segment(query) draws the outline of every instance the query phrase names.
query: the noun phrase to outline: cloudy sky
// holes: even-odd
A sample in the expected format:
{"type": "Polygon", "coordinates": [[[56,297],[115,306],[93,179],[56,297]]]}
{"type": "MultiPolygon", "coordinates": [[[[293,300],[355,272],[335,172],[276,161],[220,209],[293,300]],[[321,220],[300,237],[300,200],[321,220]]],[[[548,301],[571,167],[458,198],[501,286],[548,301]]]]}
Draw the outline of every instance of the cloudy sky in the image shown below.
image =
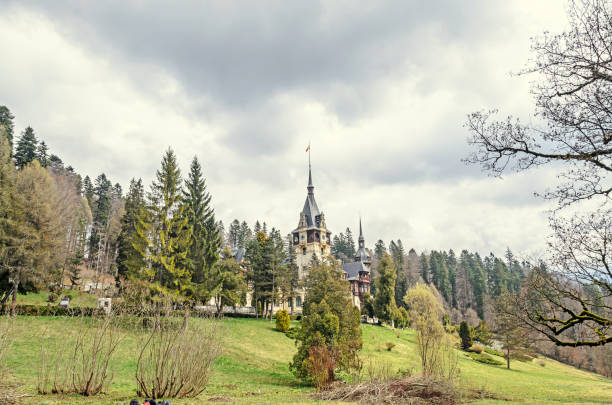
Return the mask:
{"type": "Polygon", "coordinates": [[[315,195],[333,232],[356,227],[361,214],[368,243],[401,238],[405,246],[421,250],[453,248],[502,253],[507,245],[523,255],[541,250],[548,232],[544,204],[532,196],[555,181],[554,173],[545,170],[495,179],[460,161],[469,153],[464,119],[469,112],[491,107],[530,120],[533,104],[529,91],[529,77],[511,77],[529,61],[529,37],[561,29],[565,24],[564,1],[388,1],[366,2],[338,1],[194,1],[158,2],[148,1],[61,2],[0,0],[0,105],[7,105],[16,117],[17,132],[29,124],[63,160],[91,178],[102,172],[125,187],[133,176],[150,183],[165,148],[173,147],[185,172],[194,154],[202,160],[217,214],[227,225],[232,219],[263,220],[287,233],[296,226],[307,189],[307,144],[311,142],[315,195]]]}

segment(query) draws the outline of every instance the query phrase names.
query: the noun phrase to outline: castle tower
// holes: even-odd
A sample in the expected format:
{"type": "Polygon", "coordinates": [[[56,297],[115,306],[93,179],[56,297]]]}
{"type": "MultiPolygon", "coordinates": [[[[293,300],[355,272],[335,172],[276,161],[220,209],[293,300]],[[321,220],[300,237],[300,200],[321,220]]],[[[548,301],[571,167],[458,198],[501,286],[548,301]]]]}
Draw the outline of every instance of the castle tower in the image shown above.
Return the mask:
{"type": "Polygon", "coordinates": [[[367,270],[370,270],[371,259],[367,252],[365,248],[365,239],[363,235],[362,225],[360,217],[359,227],[358,249],[356,253],[354,258],[355,262],[361,262],[367,270]]]}
{"type": "Polygon", "coordinates": [[[293,246],[295,253],[300,281],[307,275],[308,269],[312,263],[313,255],[321,261],[331,254],[331,233],[326,227],[324,214],[319,209],[315,200],[310,163],[309,161],[309,173],[307,191],[307,195],[304,206],[300,214],[298,227],[292,231],[293,246]]]}

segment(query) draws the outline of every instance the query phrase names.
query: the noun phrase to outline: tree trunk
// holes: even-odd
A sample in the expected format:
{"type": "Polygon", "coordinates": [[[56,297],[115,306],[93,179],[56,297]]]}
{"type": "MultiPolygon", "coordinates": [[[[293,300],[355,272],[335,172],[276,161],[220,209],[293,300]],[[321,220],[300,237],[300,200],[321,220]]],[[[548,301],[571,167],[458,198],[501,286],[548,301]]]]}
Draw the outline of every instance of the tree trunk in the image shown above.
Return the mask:
{"type": "Polygon", "coordinates": [[[15,317],[16,313],[16,309],[17,299],[18,289],[20,281],[18,277],[13,280],[12,303],[11,301],[10,315],[15,317]]]}
{"type": "Polygon", "coordinates": [[[510,349],[507,349],[507,369],[510,369],[510,349]]]}

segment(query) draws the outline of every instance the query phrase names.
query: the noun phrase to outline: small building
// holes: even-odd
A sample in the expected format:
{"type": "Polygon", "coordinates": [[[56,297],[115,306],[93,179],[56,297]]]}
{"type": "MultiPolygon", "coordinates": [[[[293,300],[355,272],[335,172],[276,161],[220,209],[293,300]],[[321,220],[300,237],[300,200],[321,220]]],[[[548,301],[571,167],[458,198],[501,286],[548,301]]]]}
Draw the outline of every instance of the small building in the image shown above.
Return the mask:
{"type": "Polygon", "coordinates": [[[355,255],[353,262],[343,263],[342,268],[347,280],[350,282],[350,286],[353,297],[353,303],[357,306],[361,307],[362,306],[365,293],[370,293],[370,282],[371,258],[365,248],[365,240],[363,234],[362,225],[360,219],[359,230],[360,230],[358,242],[359,247],[355,255]]]}

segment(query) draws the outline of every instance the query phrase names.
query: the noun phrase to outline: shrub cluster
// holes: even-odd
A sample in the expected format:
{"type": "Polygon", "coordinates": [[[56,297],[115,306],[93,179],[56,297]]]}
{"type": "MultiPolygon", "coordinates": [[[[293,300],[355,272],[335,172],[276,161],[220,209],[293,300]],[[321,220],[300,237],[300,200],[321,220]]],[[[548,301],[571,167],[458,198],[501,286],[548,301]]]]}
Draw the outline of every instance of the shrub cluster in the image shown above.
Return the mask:
{"type": "Polygon", "coordinates": [[[281,310],[276,313],[276,329],[281,332],[286,332],[289,330],[290,326],[290,317],[287,311],[285,310],[281,310]]]}
{"type": "Polygon", "coordinates": [[[500,365],[504,364],[502,362],[497,360],[486,354],[480,354],[472,352],[468,354],[470,358],[481,363],[492,365],[500,365]]]}

